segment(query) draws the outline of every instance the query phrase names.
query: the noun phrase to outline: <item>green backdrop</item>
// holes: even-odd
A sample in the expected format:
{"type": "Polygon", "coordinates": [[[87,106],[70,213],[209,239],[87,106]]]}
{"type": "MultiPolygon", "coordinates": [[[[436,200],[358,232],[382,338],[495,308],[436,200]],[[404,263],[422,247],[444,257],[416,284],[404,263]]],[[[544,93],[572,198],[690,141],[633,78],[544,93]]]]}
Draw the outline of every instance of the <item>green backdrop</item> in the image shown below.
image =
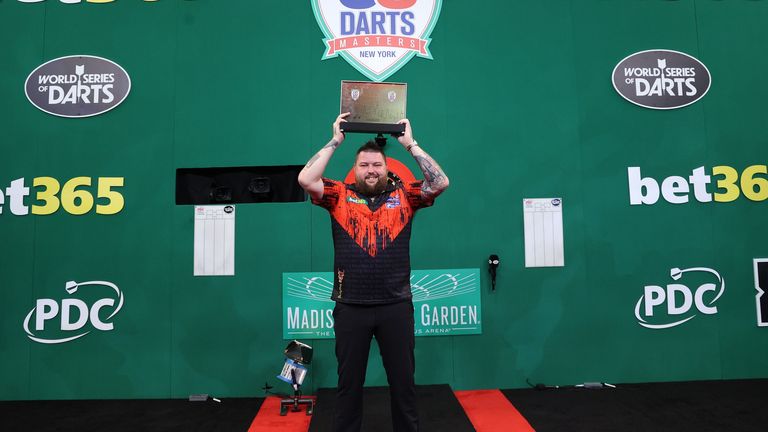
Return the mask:
{"type": "MultiPolygon", "coordinates": [[[[658,181],[673,175],[688,177],[694,168],[727,165],[738,170],[767,163],[765,122],[768,1],[716,0],[644,1],[548,0],[474,2],[445,0],[430,46],[434,60],[415,58],[388,80],[409,83],[409,114],[418,142],[439,161],[451,180],[451,188],[415,220],[411,259],[415,269],[485,267],[488,254],[497,253],[502,259],[495,293],[483,269],[483,335],[417,338],[417,384],[450,383],[455,389],[524,387],[527,381],[567,385],[586,381],[633,382],[766,377],[768,373],[768,328],[756,326],[752,258],[767,257],[764,203],[741,198],[729,203],[690,203],[635,206],[629,205],[627,166],[637,166],[658,181]],[[620,97],[611,86],[611,69],[627,55],[646,49],[676,49],[700,59],[712,73],[712,87],[705,97],[689,107],[667,111],[639,108],[620,97]],[[668,269],[700,266],[716,269],[728,282],[716,315],[703,315],[670,330],[652,330],[639,326],[633,312],[644,286],[672,284],[668,269]],[[565,268],[524,268],[522,198],[563,197],[565,268]]],[[[11,215],[7,198],[0,221],[0,399],[174,398],[202,392],[222,396],[260,396],[265,379],[274,385],[282,364],[281,273],[331,270],[332,246],[327,212],[305,202],[237,206],[235,277],[192,277],[193,207],[174,205],[175,168],[302,164],[327,141],[338,109],[339,80],[365,78],[341,58],[320,61],[325,47],[309,1],[210,0],[63,4],[53,0],[33,4],[0,0],[0,188],[21,177],[33,191],[32,178],[124,177],[125,208],[119,214],[73,216],[61,210],[49,216],[11,215]],[[86,119],[65,119],[44,113],[28,103],[23,90],[27,74],[47,60],[74,54],[102,56],[122,65],[132,78],[132,91],[122,105],[107,113],[86,119]],[[125,304],[109,332],[96,331],[73,342],[50,346],[29,341],[21,325],[38,298],[64,299],[64,283],[68,281],[111,280],[125,293],[125,304]]],[[[336,384],[333,340],[307,341],[316,349],[306,393],[336,384]]],[[[328,175],[343,179],[364,136],[349,136],[328,167],[328,175]]],[[[386,379],[374,347],[367,385],[385,385],[386,379]]],[[[417,169],[403,149],[391,142],[389,154],[417,169]]]]}

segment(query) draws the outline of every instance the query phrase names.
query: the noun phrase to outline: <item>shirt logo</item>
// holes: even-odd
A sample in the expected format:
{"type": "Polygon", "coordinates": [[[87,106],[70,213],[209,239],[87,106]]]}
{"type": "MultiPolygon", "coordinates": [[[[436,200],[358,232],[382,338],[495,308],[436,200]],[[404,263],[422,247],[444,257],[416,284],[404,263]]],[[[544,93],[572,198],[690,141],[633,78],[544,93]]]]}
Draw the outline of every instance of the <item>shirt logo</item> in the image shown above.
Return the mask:
{"type": "Polygon", "coordinates": [[[386,204],[386,208],[390,209],[395,208],[400,206],[400,200],[398,196],[392,196],[387,199],[386,204]]]}
{"type": "Polygon", "coordinates": [[[347,202],[353,203],[356,204],[362,204],[367,205],[367,201],[363,199],[359,198],[355,198],[351,196],[348,196],[347,198],[347,202]]]}

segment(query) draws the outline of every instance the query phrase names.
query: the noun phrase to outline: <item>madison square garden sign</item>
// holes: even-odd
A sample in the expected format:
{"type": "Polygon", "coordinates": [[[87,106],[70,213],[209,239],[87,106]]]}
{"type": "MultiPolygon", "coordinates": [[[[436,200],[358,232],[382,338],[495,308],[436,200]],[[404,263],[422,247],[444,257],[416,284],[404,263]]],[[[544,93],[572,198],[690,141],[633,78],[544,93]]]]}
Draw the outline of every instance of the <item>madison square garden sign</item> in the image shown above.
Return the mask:
{"type": "MultiPolygon", "coordinates": [[[[436,336],[482,334],[482,326],[479,269],[415,270],[411,272],[411,285],[414,306],[415,332],[416,336],[436,336]]],[[[335,304],[330,298],[333,287],[333,274],[329,272],[307,272],[303,273],[283,273],[283,339],[303,338],[318,339],[329,339],[334,337],[332,312],[335,304]]]]}

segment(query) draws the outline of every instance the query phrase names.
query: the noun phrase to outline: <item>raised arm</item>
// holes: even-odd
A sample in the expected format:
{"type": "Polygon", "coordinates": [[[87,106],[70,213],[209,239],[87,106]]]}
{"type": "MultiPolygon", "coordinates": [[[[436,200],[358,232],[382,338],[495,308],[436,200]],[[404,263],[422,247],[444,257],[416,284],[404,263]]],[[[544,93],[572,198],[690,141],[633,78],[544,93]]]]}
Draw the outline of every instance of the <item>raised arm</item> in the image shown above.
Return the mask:
{"type": "Polygon", "coordinates": [[[329,161],[336,149],[343,141],[345,137],[344,133],[340,129],[340,123],[344,122],[349,113],[343,113],[338,116],[333,124],[333,134],[332,139],[311,158],[299,174],[298,179],[300,185],[312,198],[317,199],[322,198],[324,188],[322,176],[329,161]]]}
{"type": "Polygon", "coordinates": [[[403,119],[399,123],[405,124],[405,133],[397,139],[414,158],[419,166],[424,176],[424,181],[421,187],[421,193],[424,198],[434,198],[444,191],[449,185],[449,180],[437,162],[423,150],[413,137],[412,131],[410,123],[407,119],[403,119]]]}

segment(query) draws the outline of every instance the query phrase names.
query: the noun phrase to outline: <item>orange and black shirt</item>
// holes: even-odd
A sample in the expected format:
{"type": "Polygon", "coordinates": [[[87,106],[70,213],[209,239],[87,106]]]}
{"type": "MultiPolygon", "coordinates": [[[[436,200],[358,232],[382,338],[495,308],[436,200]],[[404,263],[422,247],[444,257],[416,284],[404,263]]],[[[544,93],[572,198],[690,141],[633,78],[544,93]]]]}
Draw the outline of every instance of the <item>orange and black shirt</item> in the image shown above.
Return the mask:
{"type": "Polygon", "coordinates": [[[410,299],[410,241],[412,221],[416,210],[433,205],[433,201],[423,198],[421,194],[421,182],[405,184],[390,177],[387,187],[380,195],[370,197],[357,193],[354,184],[347,184],[334,180],[323,178],[324,188],[323,196],[319,199],[312,199],[313,203],[326,209],[330,212],[335,255],[334,260],[334,287],[331,299],[343,303],[366,304],[380,304],[393,303],[410,299]]]}

